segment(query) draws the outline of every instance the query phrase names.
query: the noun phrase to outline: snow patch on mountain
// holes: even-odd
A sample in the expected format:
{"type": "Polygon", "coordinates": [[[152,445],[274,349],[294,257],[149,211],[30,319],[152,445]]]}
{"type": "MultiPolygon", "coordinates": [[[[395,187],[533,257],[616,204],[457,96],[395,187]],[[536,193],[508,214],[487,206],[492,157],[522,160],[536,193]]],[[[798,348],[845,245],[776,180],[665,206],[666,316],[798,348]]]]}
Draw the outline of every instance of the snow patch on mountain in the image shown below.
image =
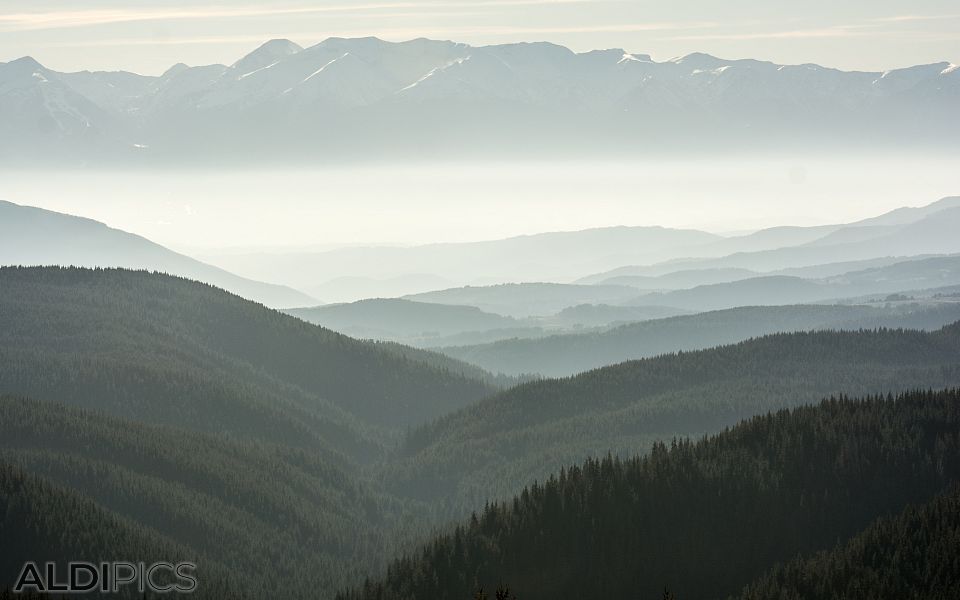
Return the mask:
{"type": "Polygon", "coordinates": [[[266,66],[262,67],[250,72],[242,74],[237,79],[244,79],[255,74],[271,68],[277,65],[281,61],[276,61],[266,66]]]}

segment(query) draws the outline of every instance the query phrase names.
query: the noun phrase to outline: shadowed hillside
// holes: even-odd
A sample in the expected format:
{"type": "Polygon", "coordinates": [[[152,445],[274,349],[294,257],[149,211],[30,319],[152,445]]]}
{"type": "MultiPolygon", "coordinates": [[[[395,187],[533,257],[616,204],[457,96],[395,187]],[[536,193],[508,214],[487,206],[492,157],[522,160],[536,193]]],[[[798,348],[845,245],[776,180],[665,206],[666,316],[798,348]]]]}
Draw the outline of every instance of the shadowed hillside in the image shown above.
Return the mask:
{"type": "Polygon", "coordinates": [[[387,348],[361,342],[241,299],[209,286],[163,275],[129,271],[46,268],[2,268],[0,276],[0,390],[100,410],[126,418],[311,447],[332,447],[359,458],[380,455],[380,444],[398,431],[468,404],[495,390],[489,385],[403,355],[387,348]]]}
{"type": "Polygon", "coordinates": [[[743,600],[764,600],[770,598],[870,598],[874,600],[900,600],[904,598],[922,598],[930,600],[949,600],[960,596],[959,566],[956,559],[960,554],[960,488],[955,487],[926,504],[910,506],[901,515],[881,518],[851,540],[839,544],[834,549],[821,552],[809,558],[799,558],[777,567],[748,586],[739,597],[743,600]]]}
{"type": "Polygon", "coordinates": [[[490,590],[505,581],[522,600],[559,598],[658,598],[666,586],[679,598],[698,600],[733,594],[779,561],[830,547],[866,528],[875,518],[900,511],[909,503],[926,502],[960,477],[960,445],[955,434],[960,423],[960,392],[912,392],[896,399],[877,397],[860,401],[831,399],[817,406],[782,411],[750,419],[721,434],[695,442],[686,440],[655,444],[648,456],[626,460],[604,458],[560,471],[541,484],[532,485],[510,501],[492,504],[463,524],[394,563],[386,576],[339,597],[369,600],[412,598],[462,600],[480,586],[490,590]]]}

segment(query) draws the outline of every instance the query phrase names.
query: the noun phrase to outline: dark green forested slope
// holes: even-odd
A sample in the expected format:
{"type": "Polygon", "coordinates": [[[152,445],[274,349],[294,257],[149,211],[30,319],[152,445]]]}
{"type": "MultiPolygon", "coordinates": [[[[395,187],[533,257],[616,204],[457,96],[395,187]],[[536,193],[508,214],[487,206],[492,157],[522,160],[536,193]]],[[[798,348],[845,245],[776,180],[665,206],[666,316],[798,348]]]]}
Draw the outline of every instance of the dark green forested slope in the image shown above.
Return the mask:
{"type": "Polygon", "coordinates": [[[72,268],[0,268],[0,391],[104,410],[118,416],[209,431],[221,431],[298,445],[328,444],[356,457],[377,454],[376,443],[387,432],[419,423],[479,399],[493,389],[490,385],[306,323],[206,285],[164,275],[120,270],[92,270],[72,268]]]}
{"type": "Polygon", "coordinates": [[[667,355],[598,369],[574,377],[523,384],[411,432],[401,458],[391,465],[385,479],[396,493],[419,498],[445,498],[456,506],[471,506],[490,497],[502,497],[566,465],[611,452],[627,456],[646,449],[655,439],[714,432],[755,414],[811,402],[835,394],[861,395],[918,388],[960,386],[960,322],[937,331],[885,330],[777,334],[715,349],[667,355]]]}
{"type": "Polygon", "coordinates": [[[0,581],[9,573],[10,561],[37,560],[60,548],[59,557],[90,560],[111,549],[127,560],[144,560],[156,555],[150,546],[127,546],[125,534],[101,528],[104,511],[112,522],[135,523],[139,538],[176,548],[176,553],[197,562],[201,570],[222,570],[254,597],[275,590],[287,597],[324,597],[314,591],[340,588],[374,570],[393,552],[394,523],[416,524],[402,516],[400,507],[362,484],[331,456],[308,450],[132,422],[60,404],[0,396],[0,461],[68,488],[99,505],[97,514],[73,516],[54,504],[36,505],[37,514],[24,521],[17,512],[4,511],[3,502],[11,503],[7,490],[0,494],[0,530],[10,531],[13,537],[3,537],[4,566],[0,581]],[[25,537],[24,527],[37,520],[73,520],[68,536],[77,543],[62,549],[56,539],[25,537]]]}
{"type": "Polygon", "coordinates": [[[808,559],[797,559],[779,566],[747,587],[738,597],[742,600],[766,600],[772,598],[787,600],[821,600],[866,598],[872,600],[953,600],[960,597],[960,489],[956,487],[926,504],[909,507],[898,516],[881,518],[862,533],[831,550],[821,552],[808,559]]]}
{"type": "MultiPolygon", "coordinates": [[[[134,522],[111,513],[77,492],[42,480],[0,459],[0,541],[0,598],[10,589],[27,559],[38,563],[51,562],[63,565],[71,561],[93,562],[142,560],[149,563],[160,561],[192,561],[192,554],[188,549],[134,522]]],[[[227,570],[211,560],[198,574],[197,598],[239,598],[243,595],[237,584],[230,581],[227,570]]],[[[138,597],[137,592],[121,597],[138,597]]],[[[9,597],[22,597],[18,593],[9,597]]]]}
{"type": "Polygon", "coordinates": [[[841,399],[753,418],[709,439],[655,445],[648,456],[624,461],[616,459],[591,460],[529,488],[509,502],[492,505],[470,521],[393,564],[384,578],[342,596],[351,599],[464,600],[480,585],[492,590],[499,581],[508,582],[519,599],[588,598],[620,599],[657,598],[666,586],[684,600],[720,598],[737,592],[779,561],[828,548],[860,531],[878,517],[901,511],[909,503],[925,502],[960,478],[960,391],[910,393],[896,399],[880,397],[859,401],[841,399]]]}
{"type": "Polygon", "coordinates": [[[753,337],[780,332],[826,329],[852,329],[884,327],[918,329],[936,329],[960,319],[960,302],[935,305],[906,304],[887,307],[823,305],[751,306],[628,324],[607,331],[547,336],[534,339],[513,339],[478,345],[441,348],[441,352],[491,371],[507,374],[536,373],[546,376],[561,377],[603,366],[680,350],[695,350],[742,341],[753,337]]]}

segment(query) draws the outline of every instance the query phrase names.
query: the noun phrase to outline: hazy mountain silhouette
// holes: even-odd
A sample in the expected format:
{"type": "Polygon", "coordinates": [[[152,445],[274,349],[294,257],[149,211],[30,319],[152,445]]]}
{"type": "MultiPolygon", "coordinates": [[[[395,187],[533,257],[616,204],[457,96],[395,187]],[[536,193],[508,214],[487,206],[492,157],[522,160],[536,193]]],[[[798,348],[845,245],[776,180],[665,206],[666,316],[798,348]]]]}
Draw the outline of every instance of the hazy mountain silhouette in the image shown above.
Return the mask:
{"type": "Polygon", "coordinates": [[[354,337],[429,343],[430,339],[462,333],[517,327],[523,323],[511,318],[485,312],[473,306],[461,306],[419,302],[401,299],[369,299],[347,304],[338,304],[307,308],[287,309],[287,313],[305,320],[354,337]]]}
{"type": "MultiPolygon", "coordinates": [[[[924,206],[899,208],[878,216],[847,224],[809,227],[772,227],[749,234],[728,237],[685,250],[686,254],[658,264],[643,264],[625,265],[611,270],[582,277],[580,283],[594,283],[617,277],[672,277],[681,278],[702,273],[705,277],[694,285],[718,283],[709,279],[722,278],[724,273],[732,275],[730,281],[747,278],[735,276],[739,272],[752,271],[780,275],[803,275],[797,268],[871,260],[888,260],[892,263],[891,257],[905,257],[933,253],[960,252],[960,244],[949,233],[950,225],[958,218],[955,209],[960,209],[960,197],[946,197],[924,206]],[[925,241],[917,237],[922,229],[931,229],[923,233],[933,236],[925,241]],[[946,219],[945,231],[935,229],[940,218],[946,219]]],[[[838,271],[829,270],[819,276],[854,270],[853,266],[838,271]]]]}
{"type": "Polygon", "coordinates": [[[468,284],[478,281],[548,281],[578,273],[589,273],[637,261],[654,262],[688,254],[685,249],[720,239],[717,235],[701,231],[658,227],[610,227],[568,232],[553,232],[476,242],[432,244],[409,247],[374,246],[368,247],[349,247],[320,252],[231,254],[209,258],[220,266],[256,279],[287,283],[324,299],[353,300],[387,295],[401,291],[407,286],[419,287],[416,293],[468,284]]]}
{"type": "Polygon", "coordinates": [[[93,220],[26,206],[0,201],[0,265],[19,265],[30,266],[53,265],[92,267],[119,267],[163,272],[205,282],[220,287],[251,300],[275,307],[302,306],[311,302],[312,297],[285,286],[269,284],[244,278],[170,250],[139,236],[115,229],[93,220]]]}
{"type": "Polygon", "coordinates": [[[900,261],[893,264],[816,279],[806,279],[782,275],[757,277],[726,283],[699,286],[694,288],[658,293],[651,293],[629,301],[630,304],[666,305],[693,311],[701,311],[755,305],[780,305],[815,302],[954,285],[960,284],[960,255],[900,261]]]}
{"type": "Polygon", "coordinates": [[[886,225],[866,226],[855,224],[835,229],[821,238],[804,244],[751,252],[740,252],[716,258],[692,258],[633,268],[629,274],[654,276],[679,270],[735,268],[767,272],[832,263],[858,261],[886,257],[960,253],[960,237],[953,235],[960,223],[960,199],[951,196],[929,206],[930,210],[911,214],[922,216],[918,220],[886,225]]]}
{"type": "Polygon", "coordinates": [[[624,361],[656,356],[663,353],[704,349],[719,345],[739,342],[753,337],[780,332],[829,329],[852,329],[881,327],[923,329],[936,329],[960,319],[960,302],[925,303],[921,304],[905,301],[881,306],[796,305],[763,307],[749,306],[627,324],[604,331],[543,336],[533,339],[508,339],[484,344],[442,347],[439,351],[491,371],[510,375],[536,373],[551,377],[561,377],[624,361]]]}
{"type": "MultiPolygon", "coordinates": [[[[605,283],[630,286],[644,290],[672,290],[770,275],[823,278],[854,270],[890,264],[918,255],[960,253],[960,239],[952,233],[960,215],[960,198],[949,197],[920,208],[898,209],[874,218],[849,224],[814,227],[774,227],[750,234],[725,237],[701,231],[652,227],[612,227],[548,233],[477,242],[435,244],[407,247],[386,246],[350,247],[318,252],[233,253],[207,257],[217,265],[246,277],[289,285],[325,300],[350,301],[372,297],[410,296],[468,285],[476,288],[500,283],[543,282],[605,283]]],[[[618,304],[605,298],[575,300],[563,306],[552,304],[522,314],[550,314],[582,302],[618,304]]]]}
{"type": "Polygon", "coordinates": [[[568,307],[584,304],[617,304],[625,302],[636,296],[636,289],[626,286],[602,285],[583,285],[548,283],[523,283],[521,284],[504,284],[489,286],[456,288],[412,295],[406,298],[420,302],[467,305],[503,315],[520,318],[534,316],[549,316],[568,307]]]}

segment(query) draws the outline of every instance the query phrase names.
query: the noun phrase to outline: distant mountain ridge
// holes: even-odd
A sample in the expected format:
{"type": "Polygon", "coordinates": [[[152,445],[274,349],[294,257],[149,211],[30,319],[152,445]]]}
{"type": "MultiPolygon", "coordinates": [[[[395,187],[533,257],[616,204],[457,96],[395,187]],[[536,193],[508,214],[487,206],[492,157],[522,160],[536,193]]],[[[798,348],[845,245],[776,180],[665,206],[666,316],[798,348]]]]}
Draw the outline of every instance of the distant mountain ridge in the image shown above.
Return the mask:
{"type": "Polygon", "coordinates": [[[193,279],[221,287],[246,298],[274,307],[286,307],[308,304],[313,300],[310,296],[285,286],[250,280],[175,252],[134,234],[111,228],[100,222],[85,218],[12,203],[0,200],[0,265],[46,266],[117,267],[158,271],[193,279]]]}
{"type": "MultiPolygon", "coordinates": [[[[350,247],[325,251],[210,255],[205,259],[228,270],[256,279],[287,284],[326,300],[351,301],[364,298],[402,296],[423,302],[422,294],[471,285],[471,290],[447,291],[439,302],[452,303],[450,296],[476,296],[492,285],[558,282],[634,288],[641,291],[670,290],[775,275],[821,278],[900,262],[923,255],[960,253],[960,198],[953,195],[920,207],[902,208],[854,223],[809,227],[772,227],[748,234],[725,237],[704,231],[647,226],[602,227],[577,231],[552,232],[483,241],[434,244],[407,247],[387,246],[350,247]]],[[[555,312],[584,302],[612,304],[611,300],[583,293],[565,306],[553,306],[555,312]]],[[[488,304],[484,310],[499,312],[488,304]]]]}
{"type": "Polygon", "coordinates": [[[378,298],[362,300],[352,303],[290,309],[284,312],[302,319],[355,337],[395,341],[410,339],[439,337],[466,332],[518,327],[523,324],[514,319],[482,311],[475,307],[424,303],[396,298],[389,299],[378,298]]]}
{"type": "Polygon", "coordinates": [[[656,356],[668,352],[698,350],[780,332],[822,330],[851,330],[880,327],[934,330],[960,319],[960,302],[933,303],[925,305],[905,301],[892,306],[860,305],[816,305],[750,306],[630,323],[604,331],[541,336],[535,339],[504,339],[492,343],[446,347],[437,349],[447,355],[476,365],[490,371],[509,375],[536,373],[550,377],[562,377],[624,361],[656,356]]]}
{"type": "Polygon", "coordinates": [[[751,277],[750,271],[779,275],[796,275],[788,270],[819,265],[931,254],[944,254],[960,252],[960,240],[952,233],[960,218],[960,196],[949,196],[923,206],[899,208],[877,216],[850,223],[810,227],[772,227],[748,234],[724,238],[688,250],[688,255],[657,263],[626,265],[606,272],[593,274],[580,278],[577,283],[603,283],[612,278],[629,277],[659,278],[700,271],[710,271],[731,274],[730,281],[751,277]]]}
{"type": "Polygon", "coordinates": [[[656,226],[615,226],[572,231],[549,232],[473,242],[437,243],[408,247],[384,246],[347,247],[327,251],[220,255],[206,258],[219,266],[254,278],[291,284],[321,298],[351,301],[367,297],[386,296],[401,290],[407,295],[454,287],[455,283],[480,279],[499,281],[546,281],[563,279],[572,268],[585,273],[633,261],[654,262],[688,254],[686,249],[722,239],[719,235],[692,229],[675,229],[656,226]]]}
{"type": "Polygon", "coordinates": [[[782,65],[756,60],[727,60],[696,53],[662,62],[617,48],[580,53],[546,42],[481,46],[424,39],[395,43],[369,38],[330,38],[305,49],[287,40],[272,40],[231,65],[175,66],[158,78],[125,73],[56,73],[27,56],[0,65],[0,133],[18,133],[0,146],[4,156],[53,148],[68,155],[70,145],[114,159],[200,160],[209,152],[216,158],[256,155],[257,160],[327,156],[327,160],[357,159],[374,152],[409,157],[412,146],[422,155],[445,156],[452,150],[464,153],[503,151],[503,135],[518,142],[511,151],[535,155],[563,153],[554,142],[577,134],[581,147],[565,150],[571,154],[663,151],[678,147],[697,148],[789,140],[795,145],[828,139],[836,143],[909,142],[913,144],[955,146],[958,127],[955,110],[960,93],[960,71],[946,62],[881,72],[845,72],[816,65],[782,65]]]}

